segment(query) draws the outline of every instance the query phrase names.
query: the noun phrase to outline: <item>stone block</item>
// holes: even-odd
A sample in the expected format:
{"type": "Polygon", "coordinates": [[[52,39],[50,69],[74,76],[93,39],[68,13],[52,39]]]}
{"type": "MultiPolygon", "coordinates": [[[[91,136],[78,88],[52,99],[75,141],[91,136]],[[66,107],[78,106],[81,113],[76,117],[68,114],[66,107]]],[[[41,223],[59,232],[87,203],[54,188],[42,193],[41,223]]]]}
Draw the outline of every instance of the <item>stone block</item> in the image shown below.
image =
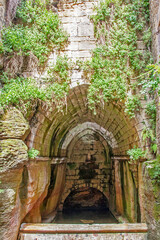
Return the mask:
{"type": "Polygon", "coordinates": [[[75,24],[81,20],[78,18],[77,18],[70,16],[65,16],[61,18],[61,20],[62,24],[71,23],[69,24],[74,23],[75,24]]]}
{"type": "Polygon", "coordinates": [[[72,36],[77,36],[78,32],[78,30],[77,25],[73,24],[63,24],[64,31],[65,29],[69,35],[72,36]]]}
{"type": "Polygon", "coordinates": [[[82,77],[82,71],[74,70],[73,69],[71,78],[74,79],[81,79],[82,77]]]}
{"type": "Polygon", "coordinates": [[[71,52],[71,54],[72,58],[91,58],[92,54],[88,51],[75,51],[71,52]]]}
{"type": "Polygon", "coordinates": [[[87,37],[94,37],[94,28],[93,24],[89,24],[81,23],[82,24],[78,24],[78,36],[82,36],[83,38],[83,36],[85,37],[89,36],[87,37]]]}
{"type": "Polygon", "coordinates": [[[93,50],[96,46],[95,42],[87,41],[82,41],[80,42],[79,43],[79,48],[80,52],[82,50],[93,50]]]}
{"type": "Polygon", "coordinates": [[[28,149],[27,147],[22,140],[14,139],[8,139],[4,140],[0,140],[1,149],[0,156],[0,172],[3,172],[8,170],[19,166],[20,165],[24,166],[23,165],[28,161],[28,155],[27,151],[28,149]]]}
{"type": "Polygon", "coordinates": [[[8,111],[1,117],[0,124],[0,139],[9,138],[24,138],[27,133],[28,133],[29,129],[29,125],[25,119],[20,111],[16,109],[13,109],[8,111]]]}
{"type": "Polygon", "coordinates": [[[78,51],[79,47],[79,46],[78,42],[70,42],[69,44],[65,49],[65,50],[74,51],[78,51]]]}

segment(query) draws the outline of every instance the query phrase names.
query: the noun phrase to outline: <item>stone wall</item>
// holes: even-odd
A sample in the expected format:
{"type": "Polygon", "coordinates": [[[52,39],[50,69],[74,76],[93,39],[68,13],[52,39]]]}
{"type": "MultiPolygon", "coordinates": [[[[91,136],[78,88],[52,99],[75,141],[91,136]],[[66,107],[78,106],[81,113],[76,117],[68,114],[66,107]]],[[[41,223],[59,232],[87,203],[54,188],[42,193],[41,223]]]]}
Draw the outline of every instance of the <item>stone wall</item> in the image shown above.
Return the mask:
{"type": "Polygon", "coordinates": [[[62,196],[61,205],[63,202],[70,193],[76,189],[86,188],[94,188],[100,190],[106,197],[109,201],[111,189],[112,185],[113,185],[112,180],[112,173],[114,176],[114,168],[112,171],[112,166],[111,161],[109,158],[109,150],[107,146],[102,146],[102,140],[98,134],[97,135],[93,132],[88,130],[88,133],[84,133],[84,134],[75,144],[72,150],[66,170],[66,176],[65,187],[64,192],[62,196]]]}
{"type": "Polygon", "coordinates": [[[6,0],[0,0],[0,31],[1,31],[5,23],[5,18],[6,4],[6,0]]]}
{"type": "Polygon", "coordinates": [[[152,48],[153,56],[156,63],[159,59],[160,45],[160,34],[159,30],[160,24],[160,5],[159,0],[150,0],[150,20],[152,31],[152,48]]]}
{"type": "MultiPolygon", "coordinates": [[[[150,0],[150,20],[152,32],[152,51],[155,64],[159,62],[160,46],[160,4],[159,0],[150,0]]],[[[160,153],[160,123],[159,125],[160,119],[160,104],[159,106],[160,99],[158,95],[158,93],[156,97],[157,109],[157,121],[156,131],[157,139],[158,153],[160,153]]]]}
{"type": "MultiPolygon", "coordinates": [[[[147,221],[150,227],[151,237],[154,235],[156,240],[160,237],[157,230],[159,225],[155,220],[157,216],[153,215],[149,212],[151,208],[154,212],[154,204],[150,207],[150,202],[156,202],[158,198],[153,198],[153,191],[148,195],[147,190],[149,179],[142,177],[143,173],[140,166],[130,166],[127,161],[120,162],[117,157],[114,162],[109,160],[109,148],[114,156],[122,156],[126,155],[126,151],[136,145],[143,147],[141,133],[144,127],[143,122],[145,118],[144,111],[134,119],[130,120],[124,112],[122,105],[111,103],[107,103],[102,106],[98,106],[96,115],[88,108],[87,95],[87,90],[88,84],[83,76],[83,72],[75,68],[71,73],[71,89],[67,101],[67,109],[64,114],[58,111],[55,106],[49,106],[43,103],[38,106],[35,113],[28,124],[21,114],[15,109],[4,115],[1,119],[0,125],[1,129],[0,138],[1,144],[0,167],[2,168],[0,177],[1,185],[4,190],[1,194],[0,213],[1,226],[0,233],[3,240],[16,240],[18,231],[21,222],[41,222],[41,217],[46,216],[57,210],[60,202],[62,207],[64,201],[70,192],[81,187],[89,187],[96,188],[105,194],[112,209],[117,211],[121,215],[126,214],[129,220],[135,222],[139,220],[145,221],[144,206],[144,197],[146,200],[146,211],[148,215],[147,221]],[[40,156],[45,158],[48,157],[48,161],[28,160],[27,149],[33,147],[40,151],[40,156]],[[51,161],[49,157],[64,157],[69,160],[55,165],[51,173],[51,161]],[[92,179],[85,177],[86,171],[91,170],[92,179]],[[141,219],[138,219],[138,212],[141,211],[141,219]],[[144,189],[142,189],[143,181],[146,181],[144,189]],[[95,136],[99,136],[99,142],[95,136]],[[153,220],[153,224],[149,222],[153,220]],[[48,192],[49,183],[50,187],[48,192]]],[[[93,13],[93,9],[97,4],[99,0],[81,0],[75,1],[60,1],[57,6],[58,1],[53,1],[53,7],[58,6],[58,13],[61,18],[64,27],[70,35],[69,38],[69,43],[61,54],[66,54],[72,61],[89,59],[92,51],[96,45],[92,23],[90,17],[93,13]]],[[[153,32],[153,50],[157,60],[158,38],[154,31],[158,27],[157,23],[158,13],[159,1],[151,1],[151,13],[153,32]]],[[[57,54],[54,50],[50,56],[45,70],[42,74],[37,70],[25,72],[24,75],[28,76],[32,75],[40,82],[46,75],[48,67],[52,65],[56,59],[57,54]]],[[[0,26],[4,25],[5,7],[5,1],[0,0],[0,9],[1,19],[0,26]]],[[[159,140],[159,117],[157,117],[157,135],[159,140]]],[[[14,1],[14,5],[11,11],[13,14],[18,1],[14,1]]],[[[128,237],[124,234],[118,235],[118,239],[128,237]]],[[[11,20],[13,16],[9,15],[11,20]]]]}
{"type": "Polygon", "coordinates": [[[143,168],[143,177],[144,185],[143,183],[144,202],[144,208],[146,217],[146,221],[149,229],[148,240],[156,240],[160,239],[160,184],[156,183],[153,179],[152,181],[148,170],[149,166],[147,167],[144,163],[143,168]]]}

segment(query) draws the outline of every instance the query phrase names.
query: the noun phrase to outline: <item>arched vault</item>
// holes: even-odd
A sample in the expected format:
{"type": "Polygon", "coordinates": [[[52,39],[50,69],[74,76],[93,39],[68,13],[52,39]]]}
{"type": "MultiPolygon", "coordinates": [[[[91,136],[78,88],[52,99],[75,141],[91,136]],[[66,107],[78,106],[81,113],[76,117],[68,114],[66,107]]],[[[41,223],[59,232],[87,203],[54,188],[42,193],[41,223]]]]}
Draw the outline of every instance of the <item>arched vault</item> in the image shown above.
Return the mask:
{"type": "Polygon", "coordinates": [[[72,139],[78,134],[86,129],[91,129],[96,132],[98,132],[111,147],[114,155],[126,155],[126,151],[131,148],[135,145],[140,147],[140,123],[134,119],[130,119],[124,112],[122,105],[115,103],[105,103],[103,107],[99,105],[96,109],[97,113],[95,114],[88,108],[87,93],[87,88],[88,86],[84,84],[71,89],[68,96],[67,103],[67,109],[64,108],[64,113],[58,111],[55,106],[50,107],[46,105],[42,104],[39,108],[37,112],[32,119],[30,124],[31,128],[31,131],[27,139],[27,145],[36,149],[40,151],[40,155],[46,157],[58,156],[60,153],[63,157],[66,153],[67,146],[72,139]]]}

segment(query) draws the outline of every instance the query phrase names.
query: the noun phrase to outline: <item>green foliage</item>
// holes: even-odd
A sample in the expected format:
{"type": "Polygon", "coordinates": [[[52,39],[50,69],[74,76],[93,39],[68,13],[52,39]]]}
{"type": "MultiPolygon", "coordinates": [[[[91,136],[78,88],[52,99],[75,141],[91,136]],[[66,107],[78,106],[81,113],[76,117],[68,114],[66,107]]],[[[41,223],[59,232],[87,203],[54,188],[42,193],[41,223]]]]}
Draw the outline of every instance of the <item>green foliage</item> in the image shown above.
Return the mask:
{"type": "Polygon", "coordinates": [[[142,138],[144,142],[149,144],[151,148],[151,151],[155,154],[157,151],[156,137],[154,136],[156,135],[154,130],[156,130],[149,127],[144,126],[142,133],[142,138]]]}
{"type": "Polygon", "coordinates": [[[44,63],[47,59],[47,56],[51,50],[55,47],[59,48],[67,39],[67,37],[60,25],[59,17],[51,11],[47,10],[46,6],[39,0],[34,1],[23,1],[19,7],[17,11],[17,18],[20,23],[16,25],[12,25],[11,27],[3,28],[2,33],[2,43],[0,46],[0,53],[4,52],[6,54],[16,52],[20,54],[29,55],[31,52],[39,59],[40,63],[44,63]]]}
{"type": "Polygon", "coordinates": [[[131,162],[132,161],[136,161],[140,159],[140,158],[144,158],[145,156],[145,152],[141,150],[143,149],[139,148],[136,148],[136,146],[134,146],[134,148],[127,151],[127,153],[130,157],[131,162]]]}
{"type": "Polygon", "coordinates": [[[65,55],[63,58],[62,56],[58,56],[56,62],[56,64],[51,67],[50,68],[48,71],[48,77],[46,80],[49,84],[47,89],[46,90],[47,99],[51,102],[54,102],[56,105],[59,111],[63,111],[63,106],[66,105],[67,105],[67,94],[69,90],[70,79],[70,75],[69,71],[70,71],[72,67],[72,64],[65,55]]]}
{"type": "MultiPolygon", "coordinates": [[[[47,9],[46,5],[39,0],[33,1],[23,1],[17,9],[17,19],[16,17],[17,24],[15,24],[2,30],[2,41],[0,45],[0,53],[9,54],[11,58],[15,52],[23,56],[34,54],[38,59],[40,64],[45,62],[49,53],[53,51],[53,47],[59,49],[67,39],[66,33],[62,30],[58,15],[47,9]]],[[[66,57],[58,57],[57,62],[53,68],[49,73],[49,84],[45,88],[37,86],[37,82],[32,79],[21,77],[13,77],[8,72],[1,75],[3,86],[0,96],[0,108],[5,108],[11,104],[22,108],[26,110],[39,99],[43,101],[54,102],[60,109],[64,104],[64,99],[69,89],[68,60],[66,57]]]]}
{"type": "Polygon", "coordinates": [[[33,148],[32,148],[28,150],[28,157],[32,159],[36,158],[38,156],[39,152],[39,151],[33,148]]]}
{"type": "Polygon", "coordinates": [[[156,140],[155,139],[155,137],[152,129],[148,128],[145,126],[143,129],[142,133],[142,137],[143,141],[147,141],[145,140],[150,139],[152,141],[156,140]]]}
{"type": "Polygon", "coordinates": [[[146,110],[145,111],[149,118],[150,123],[153,130],[157,129],[156,128],[156,105],[154,100],[150,102],[149,102],[146,107],[146,110]]]}
{"type": "MultiPolygon", "coordinates": [[[[157,152],[156,135],[156,104],[154,99],[153,101],[149,102],[146,107],[145,111],[149,119],[150,126],[148,127],[144,127],[142,133],[142,137],[144,141],[150,145],[151,152],[155,154],[155,156],[157,152]]],[[[157,80],[152,80],[155,81],[157,80]]]]}
{"type": "Polygon", "coordinates": [[[5,77],[4,76],[3,81],[5,81],[4,87],[2,88],[0,96],[0,108],[5,108],[12,104],[12,105],[17,106],[25,107],[26,108],[37,99],[46,100],[46,96],[44,91],[37,86],[33,79],[26,79],[22,77],[18,77],[15,79],[10,79],[6,77],[6,74],[5,77]]]}
{"type": "Polygon", "coordinates": [[[67,167],[68,166],[70,170],[72,170],[76,168],[76,163],[67,163],[67,167]]]}
{"type": "Polygon", "coordinates": [[[160,157],[158,156],[157,155],[157,159],[147,162],[145,163],[147,164],[149,173],[152,179],[156,181],[158,183],[160,183],[160,157]]]}
{"type": "Polygon", "coordinates": [[[89,77],[91,80],[91,84],[89,88],[88,99],[89,105],[91,109],[95,108],[97,104],[109,101],[126,101],[126,111],[130,117],[134,117],[134,109],[138,110],[141,106],[138,94],[137,96],[128,97],[128,93],[134,84],[141,87],[141,83],[147,76],[143,76],[139,79],[137,85],[135,79],[146,70],[146,65],[152,62],[151,55],[149,49],[151,37],[151,33],[150,28],[146,29],[149,19],[149,1],[143,0],[125,1],[110,0],[100,1],[100,6],[97,6],[96,13],[92,18],[95,28],[95,36],[98,42],[98,47],[93,52],[93,56],[91,62],[87,63],[88,68],[85,66],[86,73],[90,72],[89,77]],[[146,47],[146,51],[137,50],[137,41],[140,34],[143,38],[146,47]]]}
{"type": "Polygon", "coordinates": [[[69,72],[72,66],[71,62],[69,62],[67,56],[63,57],[57,57],[57,61],[48,71],[48,77],[44,81],[46,86],[38,86],[36,81],[34,79],[21,77],[14,78],[10,78],[10,75],[6,73],[1,74],[1,79],[4,85],[1,91],[0,98],[0,108],[6,108],[11,105],[13,105],[22,109],[26,112],[37,100],[46,101],[51,105],[52,102],[56,104],[57,108],[61,111],[63,110],[63,107],[66,103],[66,97],[69,90],[69,85],[70,81],[69,72]]]}
{"type": "Polygon", "coordinates": [[[139,109],[141,106],[141,104],[139,96],[135,95],[130,95],[132,96],[127,97],[127,99],[125,103],[125,112],[128,113],[128,114],[130,117],[131,118],[135,116],[135,112],[138,111],[139,111],[139,109]]]}
{"type": "Polygon", "coordinates": [[[63,56],[58,56],[56,60],[56,64],[48,70],[49,77],[49,81],[51,82],[62,83],[60,84],[65,83],[70,83],[70,80],[69,71],[72,67],[72,65],[71,61],[68,60],[67,56],[61,57],[63,56]]]}

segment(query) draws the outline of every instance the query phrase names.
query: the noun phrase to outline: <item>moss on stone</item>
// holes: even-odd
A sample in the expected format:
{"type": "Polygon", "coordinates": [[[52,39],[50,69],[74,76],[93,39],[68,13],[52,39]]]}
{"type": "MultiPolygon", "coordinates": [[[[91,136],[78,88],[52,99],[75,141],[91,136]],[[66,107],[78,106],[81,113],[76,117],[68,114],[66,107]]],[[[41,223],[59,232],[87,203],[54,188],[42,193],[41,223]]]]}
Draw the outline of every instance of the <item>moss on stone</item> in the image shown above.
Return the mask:
{"type": "Polygon", "coordinates": [[[68,166],[70,170],[72,170],[76,168],[76,163],[67,163],[67,167],[68,166]]]}
{"type": "Polygon", "coordinates": [[[22,140],[14,139],[7,139],[5,140],[1,140],[0,143],[1,147],[0,158],[0,172],[3,172],[8,170],[11,168],[15,167],[19,164],[21,164],[28,160],[28,155],[27,151],[28,149],[27,147],[22,140]]]}
{"type": "Polygon", "coordinates": [[[29,129],[29,125],[25,119],[22,114],[18,109],[14,108],[9,110],[5,112],[5,114],[1,116],[0,121],[0,137],[1,139],[6,138],[21,138],[26,134],[29,129]]]}

